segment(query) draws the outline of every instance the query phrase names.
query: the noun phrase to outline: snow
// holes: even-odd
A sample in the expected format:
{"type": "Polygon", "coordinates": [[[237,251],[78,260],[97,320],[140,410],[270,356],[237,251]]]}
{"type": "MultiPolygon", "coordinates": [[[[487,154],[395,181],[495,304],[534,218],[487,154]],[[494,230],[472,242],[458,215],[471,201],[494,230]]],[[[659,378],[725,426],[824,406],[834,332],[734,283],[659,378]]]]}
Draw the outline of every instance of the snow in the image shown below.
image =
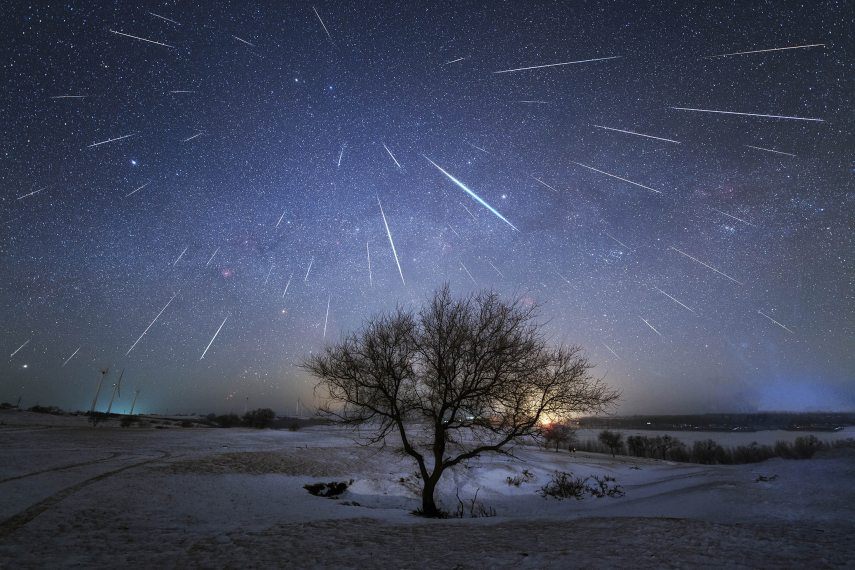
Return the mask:
{"type": "MultiPolygon", "coordinates": [[[[511,456],[486,455],[446,474],[439,488],[440,503],[448,510],[456,510],[459,496],[467,512],[474,496],[483,507],[495,509],[496,517],[428,520],[410,514],[419,504],[414,464],[391,448],[365,447],[354,442],[350,432],[334,426],[317,426],[296,431],[186,428],[118,428],[113,423],[92,428],[82,418],[0,411],[0,491],[0,560],[17,568],[92,566],[164,567],[493,568],[720,566],[748,567],[845,566],[855,559],[855,488],[855,456],[845,453],[808,461],[774,460],[752,465],[708,466],[550,450],[524,445],[514,447],[511,456]],[[536,494],[555,471],[572,471],[576,476],[612,475],[626,491],[625,497],[559,501],[536,494]],[[353,480],[348,492],[337,498],[314,497],[302,488],[306,483],[353,480]],[[506,482],[525,470],[535,477],[517,487],[506,482]],[[756,482],[759,475],[778,477],[768,482],[756,482]]],[[[730,446],[731,433],[704,434],[730,446]]]]}

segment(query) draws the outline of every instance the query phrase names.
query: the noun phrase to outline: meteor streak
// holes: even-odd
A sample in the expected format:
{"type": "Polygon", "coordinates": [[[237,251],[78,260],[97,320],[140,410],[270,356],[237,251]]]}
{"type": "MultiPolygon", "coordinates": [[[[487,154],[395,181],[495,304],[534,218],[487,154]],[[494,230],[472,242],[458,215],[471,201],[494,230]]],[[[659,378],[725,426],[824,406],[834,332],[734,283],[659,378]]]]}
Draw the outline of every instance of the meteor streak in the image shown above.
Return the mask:
{"type": "Polygon", "coordinates": [[[307,282],[313,263],[314,259],[314,257],[312,257],[308,266],[306,274],[304,278],[304,282],[307,282]]]}
{"type": "Polygon", "coordinates": [[[180,25],[180,23],[176,21],[171,19],[152,12],[148,11],[149,14],[160,19],[164,20],[177,25],[180,25]]]}
{"type": "Polygon", "coordinates": [[[615,175],[578,162],[570,161],[572,163],[582,167],[605,175],[637,186],[651,191],[660,194],[663,192],[644,185],[615,175]]]}
{"type": "Polygon", "coordinates": [[[742,219],[722,211],[715,208],[710,208],[713,210],[721,214],[741,222],[750,226],[754,226],[754,224],[742,219]]]}
{"type": "Polygon", "coordinates": [[[469,143],[467,142],[468,145],[486,154],[492,154],[488,151],[486,151],[486,150],[471,143],[469,143]]]}
{"type": "Polygon", "coordinates": [[[613,350],[610,346],[603,342],[604,343],[602,343],[605,348],[617,358],[620,359],[619,355],[613,350]]]}
{"type": "Polygon", "coordinates": [[[776,325],[777,325],[782,328],[788,332],[792,334],[796,334],[792,330],[787,327],[761,311],[758,310],[757,312],[764,317],[776,325]]]}
{"type": "Polygon", "coordinates": [[[639,318],[652,330],[657,334],[662,337],[662,334],[655,328],[645,319],[639,315],[639,318]]]}
{"type": "Polygon", "coordinates": [[[183,140],[181,141],[185,143],[196,138],[201,135],[205,133],[202,132],[200,132],[190,137],[183,140]]]}
{"type": "Polygon", "coordinates": [[[234,35],[231,35],[231,37],[243,43],[252,47],[256,47],[254,44],[234,35]]]}
{"type": "Polygon", "coordinates": [[[168,93],[174,94],[191,93],[195,93],[195,91],[189,90],[172,90],[168,93]]]}
{"type": "Polygon", "coordinates": [[[387,234],[393,253],[400,276],[403,284],[406,285],[399,261],[398,257],[391,233],[383,210],[382,205],[378,196],[378,204],[380,208],[381,214],[387,234]]]}
{"type": "Polygon", "coordinates": [[[288,209],[284,210],[282,214],[278,220],[276,226],[274,227],[278,228],[287,211],[287,210],[288,209]]]}
{"type": "Polygon", "coordinates": [[[520,231],[515,226],[479,196],[464,184],[441,167],[425,155],[421,155],[459,187],[469,194],[469,195],[516,231],[520,231]]]}
{"type": "Polygon", "coordinates": [[[759,117],[766,118],[771,118],[789,120],[796,120],[818,122],[824,122],[824,120],[816,118],[808,118],[793,116],[783,116],[767,114],[761,114],[751,113],[704,109],[675,107],[668,107],[672,109],[690,111],[723,114],[759,117]]]}
{"type": "Polygon", "coordinates": [[[184,249],[181,253],[176,259],[173,263],[172,266],[175,267],[178,262],[183,256],[186,252],[189,246],[188,246],[184,248],[184,249]]]}
{"type": "Polygon", "coordinates": [[[558,190],[543,181],[537,177],[531,176],[531,178],[539,183],[544,186],[557,193],[558,193],[558,190]]]}
{"type": "Polygon", "coordinates": [[[337,167],[340,167],[342,160],[342,159],[346,144],[343,144],[341,148],[340,153],[338,159],[337,167]]]}
{"type": "Polygon", "coordinates": [[[333,46],[337,47],[330,33],[321,17],[315,7],[313,6],[313,10],[315,14],[322,26],[329,40],[333,45],[333,46]]]}
{"type": "Polygon", "coordinates": [[[463,269],[475,285],[477,286],[477,283],[472,275],[463,263],[461,260],[460,264],[463,269]]]}
{"type": "Polygon", "coordinates": [[[472,218],[473,220],[477,222],[477,218],[474,215],[464,204],[460,204],[464,209],[472,218]]]}
{"type": "Polygon", "coordinates": [[[209,266],[212,261],[218,252],[220,248],[219,247],[215,249],[215,250],[211,256],[206,264],[206,267],[209,266]]]}
{"type": "Polygon", "coordinates": [[[115,34],[150,43],[166,47],[171,49],[175,49],[174,46],[148,39],[128,34],[110,29],[108,31],[115,34]]]}
{"type": "Polygon", "coordinates": [[[461,61],[465,59],[465,57],[461,57],[444,63],[443,65],[447,65],[461,61]]]}
{"type": "Polygon", "coordinates": [[[26,341],[13,352],[10,354],[10,358],[15,356],[14,355],[16,354],[22,349],[29,343],[31,339],[29,339],[26,341]]]}
{"type": "Polygon", "coordinates": [[[286,286],[282,296],[284,298],[287,293],[288,289],[290,286],[291,281],[293,277],[293,271],[289,276],[289,278],[286,284],[286,286]]]}
{"type": "Polygon", "coordinates": [[[671,249],[708,268],[734,282],[740,285],[743,285],[743,283],[726,274],[711,266],[688,254],[672,246],[669,246],[669,249],[671,249]]]}
{"type": "Polygon", "coordinates": [[[500,277],[504,278],[504,276],[502,272],[488,259],[487,261],[490,266],[500,275],[500,277]]]}
{"type": "Polygon", "coordinates": [[[369,241],[366,241],[367,263],[368,267],[369,279],[370,287],[373,287],[373,278],[371,266],[371,262],[369,245],[369,241]]]}
{"type": "Polygon", "coordinates": [[[743,145],[749,148],[767,152],[784,155],[792,157],[798,157],[794,154],[767,148],[749,145],[743,145]]]}
{"type": "Polygon", "coordinates": [[[682,307],[695,314],[697,313],[692,309],[681,302],[669,294],[662,290],[657,287],[654,286],[654,289],[661,293],[682,307]]]}
{"type": "Polygon", "coordinates": [[[16,200],[20,200],[39,193],[48,188],[48,186],[45,186],[29,193],[18,197],[16,200]]]}
{"type": "Polygon", "coordinates": [[[127,135],[98,142],[88,145],[87,148],[90,148],[124,139],[135,135],[137,133],[132,133],[127,135]]]}
{"type": "Polygon", "coordinates": [[[499,74],[516,72],[521,71],[568,65],[615,59],[622,57],[623,56],[613,56],[609,57],[597,58],[573,61],[524,67],[504,70],[494,71],[493,74],[499,74]]]}
{"type": "Polygon", "coordinates": [[[61,95],[57,96],[53,96],[49,98],[51,99],[74,99],[85,98],[88,96],[82,95],[61,95]]]}
{"type": "Polygon", "coordinates": [[[62,367],[63,367],[79,352],[80,348],[79,346],[63,363],[61,366],[62,367]]]}
{"type": "Polygon", "coordinates": [[[398,168],[400,169],[402,168],[400,164],[387,146],[383,142],[383,146],[398,168]]]}
{"type": "Polygon", "coordinates": [[[327,328],[329,314],[331,298],[331,294],[328,297],[328,302],[327,306],[323,332],[323,338],[325,339],[327,328]]]}
{"type": "Polygon", "coordinates": [[[228,318],[228,316],[224,318],[224,319],[212,338],[206,347],[200,359],[201,360],[204,358],[208,350],[211,346],[214,341],[217,337],[225,323],[228,318]]]}
{"type": "Polygon", "coordinates": [[[826,44],[809,44],[803,45],[757,50],[728,53],[708,56],[703,57],[702,59],[725,57],[737,55],[741,55],[762,53],[798,49],[805,49],[815,47],[824,47],[826,44]]]}
{"type": "Polygon", "coordinates": [[[152,181],[149,181],[131,192],[125,195],[125,198],[129,197],[132,195],[148,186],[151,182],[152,181]]]}
{"type": "Polygon", "coordinates": [[[268,283],[270,275],[274,266],[274,264],[271,264],[270,268],[264,282],[264,286],[265,285],[268,283]]]}
{"type": "Polygon", "coordinates": [[[607,232],[604,232],[605,235],[623,247],[627,249],[631,249],[631,248],[607,232]]]}
{"type": "Polygon", "coordinates": [[[619,132],[632,135],[654,139],[672,143],[677,144],[681,144],[681,142],[670,139],[639,133],[631,131],[608,127],[592,124],[594,127],[607,130],[619,132]]]}
{"type": "Polygon", "coordinates": [[[177,295],[179,293],[175,293],[173,296],[161,310],[139,337],[133,344],[126,353],[125,357],[131,352],[138,343],[148,331],[171,303],[177,295]]]}

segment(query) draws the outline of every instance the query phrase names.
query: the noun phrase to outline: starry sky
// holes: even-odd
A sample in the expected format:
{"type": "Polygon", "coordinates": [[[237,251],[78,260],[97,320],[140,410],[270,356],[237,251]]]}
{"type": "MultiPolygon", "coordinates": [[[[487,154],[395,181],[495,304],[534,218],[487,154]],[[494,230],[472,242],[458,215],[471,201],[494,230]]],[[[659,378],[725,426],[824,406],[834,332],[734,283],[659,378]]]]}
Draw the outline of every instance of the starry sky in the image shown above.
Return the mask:
{"type": "Polygon", "coordinates": [[[210,412],[269,406],[284,414],[309,401],[313,380],[296,366],[307,355],[396,304],[416,308],[445,281],[460,295],[487,288],[540,305],[541,321],[550,340],[582,345],[600,375],[624,393],[619,413],[855,409],[855,153],[855,47],[852,2],[325,2],[279,2],[12,2],[0,23],[4,93],[0,102],[0,350],[0,400],[88,410],[103,367],[110,367],[98,407],[103,410],[119,371],[125,371],[114,411],[126,411],[138,389],[137,412],[210,412]]]}

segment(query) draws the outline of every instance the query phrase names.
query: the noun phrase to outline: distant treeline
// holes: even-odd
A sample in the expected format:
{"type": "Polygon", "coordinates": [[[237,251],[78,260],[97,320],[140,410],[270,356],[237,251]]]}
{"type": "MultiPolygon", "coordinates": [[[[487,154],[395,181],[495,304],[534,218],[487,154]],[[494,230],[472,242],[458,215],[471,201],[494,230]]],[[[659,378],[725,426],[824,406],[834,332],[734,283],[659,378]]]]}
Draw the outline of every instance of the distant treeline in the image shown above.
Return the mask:
{"type": "Polygon", "coordinates": [[[847,426],[855,425],[855,413],[812,412],[808,413],[778,412],[744,413],[687,415],[650,415],[607,417],[584,417],[579,420],[579,427],[587,429],[637,429],[683,431],[736,431],[779,430],[813,431],[834,431],[847,426]]]}
{"type": "Polygon", "coordinates": [[[705,464],[734,464],[755,463],[778,457],[786,459],[811,459],[818,451],[826,449],[855,448],[855,439],[838,440],[828,443],[821,442],[815,435],[799,436],[793,442],[778,441],[773,445],[762,445],[755,442],[734,447],[725,447],[712,439],[697,441],[690,446],[669,435],[653,436],[634,435],[624,438],[622,433],[604,430],[596,440],[590,439],[577,442],[575,449],[588,452],[617,454],[638,457],[705,464]]]}

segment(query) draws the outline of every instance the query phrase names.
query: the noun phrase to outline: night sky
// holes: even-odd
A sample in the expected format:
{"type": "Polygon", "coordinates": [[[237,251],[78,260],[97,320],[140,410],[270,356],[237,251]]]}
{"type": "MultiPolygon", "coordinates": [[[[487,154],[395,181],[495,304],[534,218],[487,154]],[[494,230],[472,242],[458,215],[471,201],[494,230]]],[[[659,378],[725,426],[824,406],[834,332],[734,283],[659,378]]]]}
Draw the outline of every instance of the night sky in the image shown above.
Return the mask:
{"type": "Polygon", "coordinates": [[[583,346],[605,380],[624,391],[620,413],[840,409],[855,408],[855,84],[852,2],[738,2],[716,7],[700,2],[449,2],[445,3],[123,2],[13,2],[3,8],[0,161],[0,400],[88,410],[102,368],[110,366],[98,409],[104,409],[111,384],[126,370],[114,411],[126,411],[139,388],[138,412],[207,412],[270,406],[281,413],[294,411],[298,394],[308,403],[313,381],[297,367],[303,357],[397,304],[415,308],[445,281],[460,295],[486,287],[538,304],[550,339],[583,346]]]}

